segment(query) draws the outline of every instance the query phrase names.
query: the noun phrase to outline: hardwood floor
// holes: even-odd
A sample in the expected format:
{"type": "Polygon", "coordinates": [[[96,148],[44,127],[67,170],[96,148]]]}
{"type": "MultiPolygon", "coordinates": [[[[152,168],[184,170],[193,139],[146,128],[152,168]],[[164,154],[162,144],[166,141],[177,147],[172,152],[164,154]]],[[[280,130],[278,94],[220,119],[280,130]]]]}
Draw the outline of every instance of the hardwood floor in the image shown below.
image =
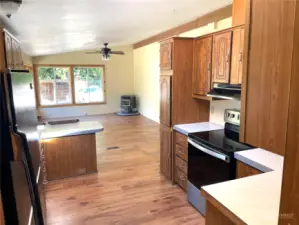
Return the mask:
{"type": "Polygon", "coordinates": [[[46,194],[47,210],[47,219],[49,225],[126,225],[138,225],[142,224],[153,225],[169,224],[167,225],[185,224],[190,225],[194,224],[199,225],[204,225],[204,219],[187,201],[185,192],[177,186],[174,186],[161,175],[159,169],[159,125],[141,116],[133,117],[119,117],[111,114],[102,116],[84,118],[88,120],[98,120],[104,125],[105,131],[98,134],[96,139],[97,145],[98,174],[74,178],[49,183],[46,194]],[[104,150],[108,147],[115,147],[120,147],[114,150],[104,150]]]}

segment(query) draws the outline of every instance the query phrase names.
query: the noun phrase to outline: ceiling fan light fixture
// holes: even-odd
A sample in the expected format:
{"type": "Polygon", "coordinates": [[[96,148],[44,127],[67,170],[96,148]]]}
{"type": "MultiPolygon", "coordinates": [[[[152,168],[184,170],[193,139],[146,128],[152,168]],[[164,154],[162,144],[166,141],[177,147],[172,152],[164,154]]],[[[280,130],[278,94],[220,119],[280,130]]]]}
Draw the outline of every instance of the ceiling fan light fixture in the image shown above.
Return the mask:
{"type": "Polygon", "coordinates": [[[22,0],[0,0],[0,8],[3,12],[4,13],[6,14],[4,15],[10,16],[15,13],[17,12],[20,7],[21,3],[22,5],[22,0]]]}
{"type": "Polygon", "coordinates": [[[110,60],[110,55],[108,54],[102,54],[102,59],[103,61],[107,61],[110,60]]]}

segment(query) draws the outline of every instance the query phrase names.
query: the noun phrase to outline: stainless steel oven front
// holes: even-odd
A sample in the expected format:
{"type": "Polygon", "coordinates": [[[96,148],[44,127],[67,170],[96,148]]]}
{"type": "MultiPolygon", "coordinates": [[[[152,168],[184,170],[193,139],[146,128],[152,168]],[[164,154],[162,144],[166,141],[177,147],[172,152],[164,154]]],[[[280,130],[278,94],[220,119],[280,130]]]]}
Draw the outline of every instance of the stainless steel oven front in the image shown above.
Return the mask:
{"type": "Polygon", "coordinates": [[[235,179],[236,175],[236,165],[234,157],[228,155],[214,149],[189,137],[188,140],[188,186],[187,184],[188,201],[200,212],[205,216],[206,206],[205,208],[206,203],[204,198],[200,194],[200,190],[202,186],[213,184],[233,179],[235,179]]]}

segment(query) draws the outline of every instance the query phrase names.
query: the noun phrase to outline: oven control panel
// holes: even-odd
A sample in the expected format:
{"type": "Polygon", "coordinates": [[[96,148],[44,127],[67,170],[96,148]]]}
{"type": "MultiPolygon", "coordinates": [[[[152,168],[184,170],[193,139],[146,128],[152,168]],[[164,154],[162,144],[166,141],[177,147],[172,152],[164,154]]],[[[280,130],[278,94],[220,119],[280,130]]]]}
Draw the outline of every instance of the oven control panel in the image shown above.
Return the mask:
{"type": "Polygon", "coordinates": [[[240,110],[238,109],[226,109],[224,115],[224,120],[227,124],[228,123],[240,126],[240,110]]]}

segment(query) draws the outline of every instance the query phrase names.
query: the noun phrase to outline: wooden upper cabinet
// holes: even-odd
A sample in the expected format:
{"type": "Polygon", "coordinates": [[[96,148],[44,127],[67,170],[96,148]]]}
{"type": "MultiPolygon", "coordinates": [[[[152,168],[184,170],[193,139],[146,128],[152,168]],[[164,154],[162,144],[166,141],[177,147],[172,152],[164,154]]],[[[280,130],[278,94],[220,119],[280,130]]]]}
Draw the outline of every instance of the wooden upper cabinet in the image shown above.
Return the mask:
{"type": "Polygon", "coordinates": [[[232,19],[232,25],[235,26],[244,25],[245,23],[245,1],[247,0],[233,0],[233,4],[232,19]]]}
{"type": "Polygon", "coordinates": [[[232,51],[231,70],[231,76],[230,83],[233,84],[240,84],[242,83],[242,79],[243,61],[244,38],[244,28],[238,28],[233,31],[233,38],[232,51]]]}
{"type": "Polygon", "coordinates": [[[172,146],[171,148],[172,140],[172,133],[170,128],[161,124],[160,127],[160,170],[163,175],[167,178],[171,180],[172,178],[172,146]]]}
{"type": "Polygon", "coordinates": [[[12,41],[12,37],[8,34],[5,32],[4,31],[5,44],[6,60],[7,68],[8,68],[12,69],[13,67],[13,56],[12,41]]]}
{"type": "Polygon", "coordinates": [[[231,50],[232,34],[232,30],[227,32],[214,35],[213,48],[213,60],[212,69],[213,77],[212,81],[218,83],[229,83],[230,72],[231,56],[231,50]]]}
{"type": "Polygon", "coordinates": [[[169,127],[171,126],[171,76],[161,76],[160,79],[160,123],[165,125],[169,127]]]}
{"type": "Polygon", "coordinates": [[[12,38],[12,52],[13,68],[16,69],[21,69],[23,68],[22,53],[21,47],[19,42],[12,38]]]}
{"type": "Polygon", "coordinates": [[[23,64],[22,53],[21,44],[14,38],[8,33],[4,31],[5,44],[6,62],[6,67],[10,69],[23,69],[23,64]]]}
{"type": "Polygon", "coordinates": [[[172,58],[173,42],[169,41],[167,42],[161,43],[160,48],[160,70],[164,70],[162,71],[168,70],[172,70],[172,58]]]}
{"type": "Polygon", "coordinates": [[[202,39],[199,39],[195,40],[194,45],[194,69],[192,83],[193,96],[200,95],[205,95],[210,91],[211,85],[211,74],[212,47],[212,35],[211,37],[207,37],[202,39]]]}

